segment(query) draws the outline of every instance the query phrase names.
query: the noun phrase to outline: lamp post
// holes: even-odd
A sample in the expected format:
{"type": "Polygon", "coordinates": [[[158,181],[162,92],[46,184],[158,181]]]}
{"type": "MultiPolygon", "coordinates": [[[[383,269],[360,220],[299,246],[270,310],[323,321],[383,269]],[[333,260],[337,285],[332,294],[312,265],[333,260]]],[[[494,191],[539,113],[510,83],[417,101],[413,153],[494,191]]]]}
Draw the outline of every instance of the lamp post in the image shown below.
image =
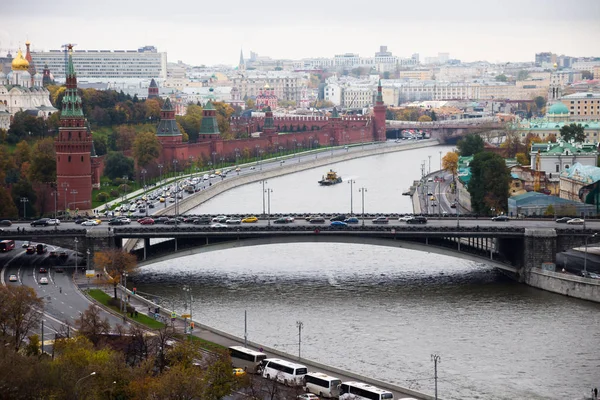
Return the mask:
{"type": "Polygon", "coordinates": [[[77,273],[78,267],[78,239],[76,236],[74,240],[75,246],[75,273],[77,273]]]}
{"type": "Polygon", "coordinates": [[[294,158],[296,154],[296,149],[297,139],[295,138],[292,139],[293,144],[293,148],[294,158]]]}
{"type": "Polygon", "coordinates": [[[258,161],[260,145],[255,145],[255,151],[256,163],[258,166],[258,161]]]}
{"type": "Polygon", "coordinates": [[[584,277],[587,276],[587,261],[588,243],[588,239],[591,238],[595,238],[598,234],[599,233],[594,233],[592,236],[586,235],[585,241],[585,245],[584,264],[583,275],[584,277]]]}
{"type": "Polygon", "coordinates": [[[216,157],[217,153],[218,152],[214,151],[210,154],[212,154],[212,158],[213,158],[212,162],[215,167],[216,168],[217,168],[216,157]]]}
{"type": "MultiPolygon", "coordinates": [[[[299,154],[301,151],[302,143],[297,143],[298,149],[299,154]]],[[[300,154],[298,158],[298,163],[300,163],[300,157],[301,159],[300,154]]]]}
{"type": "Polygon", "coordinates": [[[334,140],[336,140],[332,137],[329,139],[331,143],[331,155],[333,158],[334,146],[333,148],[334,144],[334,140]]]}
{"type": "Polygon", "coordinates": [[[303,322],[301,321],[297,321],[297,323],[296,323],[299,330],[298,343],[299,347],[298,352],[298,358],[300,361],[301,357],[301,337],[303,326],[303,322]]]}
{"type": "Polygon", "coordinates": [[[145,178],[147,171],[148,170],[142,169],[141,172],[143,179],[143,188],[145,192],[146,187],[145,180],[145,178]]]}
{"type": "Polygon", "coordinates": [[[281,158],[283,150],[283,146],[279,146],[278,149],[279,151],[279,155],[281,158]]]}
{"type": "Polygon", "coordinates": [[[79,192],[75,189],[74,189],[70,192],[73,196],[73,200],[72,207],[75,207],[76,203],[76,196],[78,193],[79,192]]]}
{"type": "Polygon", "coordinates": [[[65,193],[64,200],[64,210],[66,213],[67,207],[67,197],[69,184],[65,182],[64,181],[61,185],[64,189],[65,193]]]}
{"type": "Polygon", "coordinates": [[[429,159],[428,168],[428,174],[432,173],[431,172],[431,155],[428,155],[428,161],[429,159]]]}
{"type": "Polygon", "coordinates": [[[439,151],[439,161],[440,165],[439,170],[442,171],[442,151],[439,151]]]}
{"type": "MultiPolygon", "coordinates": [[[[189,302],[190,308],[189,306],[190,324],[184,328],[187,330],[188,326],[192,327],[191,326],[191,322],[193,322],[192,303],[192,290],[190,286],[184,284],[183,288],[185,299],[185,303],[187,307],[188,298],[189,296],[189,302]]],[[[190,335],[191,334],[191,332],[193,328],[189,330],[190,335]]]]}
{"type": "Polygon", "coordinates": [[[193,177],[193,166],[194,156],[189,155],[191,156],[188,157],[188,161],[190,168],[190,174],[192,174],[192,179],[193,177]]]}
{"type": "Polygon", "coordinates": [[[353,184],[356,183],[354,180],[349,180],[348,183],[349,183],[351,188],[350,193],[350,213],[352,216],[353,212],[353,184]]]}
{"type": "MultiPolygon", "coordinates": [[[[177,179],[176,178],[175,185],[176,183],[175,196],[175,224],[177,227],[178,219],[177,221],[178,207],[178,195],[179,183],[177,179]]],[[[173,162],[175,177],[177,174],[177,167],[178,161],[179,160],[175,159],[171,162],[173,162]]]]}
{"type": "Polygon", "coordinates": [[[23,198],[20,198],[20,201],[23,205],[23,217],[25,221],[26,219],[26,205],[29,201],[29,199],[25,197],[21,197],[23,198]]]}
{"type": "Polygon", "coordinates": [[[266,190],[268,202],[268,226],[272,225],[271,224],[270,220],[271,218],[270,201],[270,197],[272,192],[273,194],[273,190],[269,188],[266,189],[266,190]]]}
{"type": "Polygon", "coordinates": [[[359,188],[359,192],[361,192],[362,202],[362,226],[364,226],[364,202],[365,194],[367,191],[368,190],[364,187],[360,187],[362,188],[359,188]]]}
{"type": "Polygon", "coordinates": [[[162,182],[162,174],[163,166],[162,164],[158,164],[157,166],[159,170],[159,187],[162,182]]]}
{"type": "Polygon", "coordinates": [[[264,152],[265,151],[261,149],[260,148],[258,152],[259,154],[259,158],[260,170],[262,170],[262,155],[264,152]]]}
{"type": "Polygon", "coordinates": [[[90,374],[83,377],[78,380],[74,386],[74,390],[77,398],[79,398],[78,393],[78,384],[85,379],[93,376],[96,375],[96,371],[90,373],[90,374]]]}
{"type": "Polygon", "coordinates": [[[262,215],[265,215],[265,198],[264,193],[266,192],[265,188],[265,184],[269,183],[265,180],[260,181],[260,182],[262,185],[262,215]]]}
{"type": "MultiPolygon", "coordinates": [[[[234,150],[235,152],[236,166],[237,168],[239,156],[239,148],[235,148],[234,150]]],[[[238,174],[239,176],[239,172],[238,170],[238,174]]]]}
{"type": "Polygon", "coordinates": [[[225,159],[224,157],[220,157],[220,168],[224,168],[224,163],[225,159]]]}

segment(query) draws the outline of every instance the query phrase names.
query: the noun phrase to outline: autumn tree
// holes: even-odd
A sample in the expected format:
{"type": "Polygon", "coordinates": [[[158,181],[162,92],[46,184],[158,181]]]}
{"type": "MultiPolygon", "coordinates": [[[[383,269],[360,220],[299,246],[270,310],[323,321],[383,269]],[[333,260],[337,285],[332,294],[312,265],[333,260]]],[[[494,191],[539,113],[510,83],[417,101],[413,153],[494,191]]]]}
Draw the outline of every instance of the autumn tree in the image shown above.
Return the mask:
{"type": "Polygon", "coordinates": [[[222,102],[215,102],[213,104],[216,110],[217,121],[219,129],[221,136],[225,139],[232,139],[233,137],[231,133],[230,122],[229,122],[231,117],[235,111],[228,103],[222,102]]]}
{"type": "Polygon", "coordinates": [[[522,152],[516,154],[516,159],[519,164],[525,166],[530,165],[530,159],[527,154],[526,154],[522,152]]]}
{"type": "Polygon", "coordinates": [[[418,122],[431,122],[432,120],[432,118],[430,116],[426,115],[422,115],[418,118],[418,122]]]}
{"type": "Polygon", "coordinates": [[[32,149],[27,141],[21,140],[16,146],[14,153],[14,157],[16,166],[20,167],[23,163],[31,161],[32,153],[32,149]]]}
{"type": "Polygon", "coordinates": [[[14,350],[18,351],[24,341],[32,330],[38,327],[41,317],[40,311],[43,310],[43,300],[37,296],[35,292],[32,288],[24,286],[0,286],[0,331],[5,334],[9,334],[11,343],[14,350]]]}
{"type": "Polygon", "coordinates": [[[133,143],[133,155],[139,166],[145,167],[160,156],[161,150],[161,145],[156,135],[152,132],[146,131],[138,134],[133,143]]]}
{"type": "Polygon", "coordinates": [[[250,109],[251,110],[255,108],[256,107],[256,103],[255,102],[252,98],[247,98],[245,102],[246,106],[246,109],[250,109]]]}
{"type": "Polygon", "coordinates": [[[237,385],[237,381],[235,377],[231,372],[231,359],[229,355],[225,350],[204,355],[208,358],[208,366],[202,377],[203,385],[204,389],[202,398],[208,400],[219,400],[230,394],[237,385]]]}
{"type": "Polygon", "coordinates": [[[92,303],[80,316],[75,322],[75,324],[80,334],[87,338],[96,346],[97,346],[102,336],[108,334],[110,331],[110,324],[108,318],[106,317],[102,320],[100,309],[92,303]]]}
{"type": "Polygon", "coordinates": [[[120,249],[109,249],[104,251],[96,252],[94,256],[94,264],[96,269],[102,271],[106,270],[109,276],[109,278],[114,287],[114,298],[117,299],[117,285],[119,284],[124,273],[130,273],[134,272],[137,266],[137,260],[136,256],[120,249]]]}
{"type": "Polygon", "coordinates": [[[190,142],[196,142],[198,138],[198,131],[199,133],[202,118],[202,114],[203,108],[197,105],[191,104],[187,106],[186,114],[183,116],[176,116],[176,120],[181,126],[188,134],[190,142]]]}
{"type": "Polygon", "coordinates": [[[16,205],[10,195],[7,189],[0,185],[0,216],[5,218],[14,219],[18,218],[19,211],[16,205]]]}
{"type": "Polygon", "coordinates": [[[135,130],[132,126],[126,125],[122,125],[117,127],[116,132],[116,143],[117,149],[123,151],[130,150],[132,146],[135,139],[136,134],[135,130]]]}
{"type": "Polygon", "coordinates": [[[456,175],[458,168],[459,157],[457,152],[451,151],[447,153],[446,154],[442,160],[443,169],[451,172],[453,176],[456,175]]]}
{"type": "Polygon", "coordinates": [[[572,140],[576,142],[584,142],[586,139],[584,130],[585,128],[580,124],[572,123],[568,125],[563,125],[560,130],[560,135],[563,140],[568,142],[572,140]]]}
{"type": "Polygon", "coordinates": [[[29,170],[29,179],[34,182],[46,183],[56,181],[56,153],[53,138],[47,138],[37,142],[33,147],[31,162],[31,166],[29,170]]]}

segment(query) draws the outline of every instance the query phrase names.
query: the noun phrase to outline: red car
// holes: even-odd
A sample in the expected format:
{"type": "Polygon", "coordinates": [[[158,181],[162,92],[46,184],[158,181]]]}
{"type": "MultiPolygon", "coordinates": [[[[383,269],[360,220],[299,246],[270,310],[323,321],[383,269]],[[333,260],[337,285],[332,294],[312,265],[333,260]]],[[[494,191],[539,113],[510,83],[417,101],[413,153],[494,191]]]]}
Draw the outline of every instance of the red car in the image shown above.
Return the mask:
{"type": "Polygon", "coordinates": [[[153,225],[155,223],[154,219],[150,218],[147,218],[143,219],[138,221],[138,222],[143,225],[153,225]]]}

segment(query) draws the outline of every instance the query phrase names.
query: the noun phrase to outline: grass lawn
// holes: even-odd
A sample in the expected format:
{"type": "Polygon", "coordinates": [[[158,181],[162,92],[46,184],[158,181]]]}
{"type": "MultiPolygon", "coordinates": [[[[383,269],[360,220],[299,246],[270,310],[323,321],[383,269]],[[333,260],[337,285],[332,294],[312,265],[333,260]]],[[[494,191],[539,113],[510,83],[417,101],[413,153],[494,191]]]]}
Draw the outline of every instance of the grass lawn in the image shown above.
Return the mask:
{"type": "MultiPolygon", "coordinates": [[[[88,291],[90,296],[100,303],[109,308],[117,312],[122,315],[118,307],[110,305],[109,303],[111,296],[99,289],[92,289],[88,291]]],[[[138,312],[138,317],[128,318],[144,325],[151,329],[158,329],[162,328],[166,325],[152,318],[151,318],[144,314],[138,312]]]]}
{"type": "Polygon", "coordinates": [[[195,342],[198,342],[202,348],[207,350],[210,351],[222,351],[227,350],[227,347],[220,345],[192,335],[178,335],[176,336],[182,340],[190,339],[195,342]]]}

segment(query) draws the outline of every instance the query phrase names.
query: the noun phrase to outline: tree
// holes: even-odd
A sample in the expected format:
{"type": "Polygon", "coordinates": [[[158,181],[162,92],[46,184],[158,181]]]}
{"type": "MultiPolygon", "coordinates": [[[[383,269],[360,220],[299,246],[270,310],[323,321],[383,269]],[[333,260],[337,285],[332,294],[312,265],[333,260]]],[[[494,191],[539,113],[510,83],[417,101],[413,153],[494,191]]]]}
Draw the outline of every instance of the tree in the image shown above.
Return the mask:
{"type": "Polygon", "coordinates": [[[233,138],[231,133],[230,122],[229,122],[231,117],[235,111],[230,105],[224,102],[214,102],[213,104],[216,110],[217,121],[219,129],[221,136],[225,139],[231,139],[233,138]]]}
{"type": "Polygon", "coordinates": [[[554,216],[555,214],[555,210],[553,205],[548,205],[548,206],[544,212],[544,215],[547,216],[554,216]]]}
{"type": "Polygon", "coordinates": [[[137,135],[133,144],[133,156],[137,161],[139,166],[146,167],[160,156],[161,150],[161,145],[156,135],[152,132],[146,131],[137,135]]]}
{"type": "Polygon", "coordinates": [[[507,82],[508,79],[506,75],[502,74],[495,76],[495,80],[499,82],[507,82]]]}
{"type": "Polygon", "coordinates": [[[24,340],[34,328],[38,327],[41,317],[40,310],[43,310],[43,300],[37,296],[33,289],[25,286],[0,286],[0,331],[10,334],[13,347],[15,351],[19,350],[24,340]]]}
{"type": "Polygon", "coordinates": [[[559,132],[563,140],[567,142],[573,140],[576,142],[584,142],[586,138],[584,131],[585,128],[580,124],[570,123],[572,124],[562,126],[559,132]]]}
{"type": "Polygon", "coordinates": [[[94,256],[94,264],[97,270],[106,270],[114,287],[114,298],[117,299],[117,286],[120,281],[124,273],[131,273],[137,268],[137,259],[135,255],[126,252],[119,249],[111,249],[99,252],[96,252],[94,256]]]}
{"type": "Polygon", "coordinates": [[[490,215],[492,208],[497,213],[507,210],[508,193],[510,180],[510,172],[506,166],[504,159],[495,153],[487,152],[476,153],[470,165],[471,173],[471,179],[469,183],[468,190],[471,195],[471,204],[474,212],[481,215],[490,215]]]}
{"type": "Polygon", "coordinates": [[[246,109],[254,109],[256,106],[255,100],[251,99],[253,98],[249,98],[245,100],[246,105],[246,109]]]}
{"type": "Polygon", "coordinates": [[[30,182],[26,180],[19,180],[12,188],[12,194],[13,204],[17,207],[20,217],[25,217],[24,213],[23,206],[21,202],[21,198],[26,198],[29,200],[23,204],[25,205],[25,213],[31,217],[37,213],[35,205],[37,201],[37,195],[30,182]]]}
{"type": "Polygon", "coordinates": [[[31,166],[29,170],[29,178],[31,181],[43,183],[54,182],[56,179],[56,156],[53,138],[47,138],[37,142],[34,146],[31,159],[31,166]]]}
{"type": "Polygon", "coordinates": [[[127,157],[120,152],[109,152],[105,160],[105,165],[104,174],[110,178],[113,179],[119,178],[125,175],[130,177],[133,176],[134,170],[134,159],[127,157]]]}
{"type": "Polygon", "coordinates": [[[483,151],[484,147],[484,143],[482,138],[478,135],[474,134],[467,134],[464,138],[458,141],[457,145],[460,155],[464,157],[474,155],[478,153],[483,151]]]}
{"type": "Polygon", "coordinates": [[[231,372],[231,359],[225,350],[205,356],[210,358],[208,366],[203,376],[203,385],[204,389],[202,399],[209,400],[218,400],[223,398],[231,393],[235,387],[237,383],[235,376],[231,372]]]}
{"type": "Polygon", "coordinates": [[[98,135],[93,138],[94,146],[96,153],[96,155],[101,156],[107,154],[108,149],[107,138],[106,136],[102,136],[98,135]]]}
{"type": "Polygon", "coordinates": [[[135,130],[133,127],[126,125],[120,125],[116,130],[117,135],[116,140],[117,149],[123,151],[130,150],[133,144],[136,134],[135,130]]]}
{"type": "Polygon", "coordinates": [[[546,99],[542,96],[538,96],[534,98],[534,103],[536,106],[538,110],[542,110],[546,105],[546,99]]]}
{"type": "Polygon", "coordinates": [[[521,165],[530,165],[530,160],[527,154],[521,152],[516,154],[516,158],[517,162],[521,165]]]}
{"type": "Polygon", "coordinates": [[[103,320],[100,314],[101,312],[99,308],[93,304],[90,304],[88,308],[80,315],[79,319],[74,322],[80,334],[88,338],[96,347],[98,344],[101,336],[108,334],[111,327],[107,317],[106,316],[103,320]]]}
{"type": "Polygon", "coordinates": [[[16,167],[20,167],[23,163],[31,161],[31,154],[32,150],[28,142],[23,140],[16,144],[14,155],[16,167]]]}
{"type": "Polygon", "coordinates": [[[432,120],[432,118],[430,116],[426,115],[422,115],[418,118],[418,122],[431,122],[432,120]]]}
{"type": "Polygon", "coordinates": [[[14,219],[18,218],[19,211],[15,203],[11,197],[7,189],[0,185],[0,216],[7,218],[14,219]]]}
{"type": "Polygon", "coordinates": [[[521,81],[527,79],[528,75],[529,77],[529,72],[526,70],[521,70],[518,72],[517,79],[517,80],[521,81]]]}
{"type": "Polygon", "coordinates": [[[454,175],[457,173],[459,157],[457,153],[453,151],[446,153],[442,160],[443,169],[449,171],[454,175]]]}

